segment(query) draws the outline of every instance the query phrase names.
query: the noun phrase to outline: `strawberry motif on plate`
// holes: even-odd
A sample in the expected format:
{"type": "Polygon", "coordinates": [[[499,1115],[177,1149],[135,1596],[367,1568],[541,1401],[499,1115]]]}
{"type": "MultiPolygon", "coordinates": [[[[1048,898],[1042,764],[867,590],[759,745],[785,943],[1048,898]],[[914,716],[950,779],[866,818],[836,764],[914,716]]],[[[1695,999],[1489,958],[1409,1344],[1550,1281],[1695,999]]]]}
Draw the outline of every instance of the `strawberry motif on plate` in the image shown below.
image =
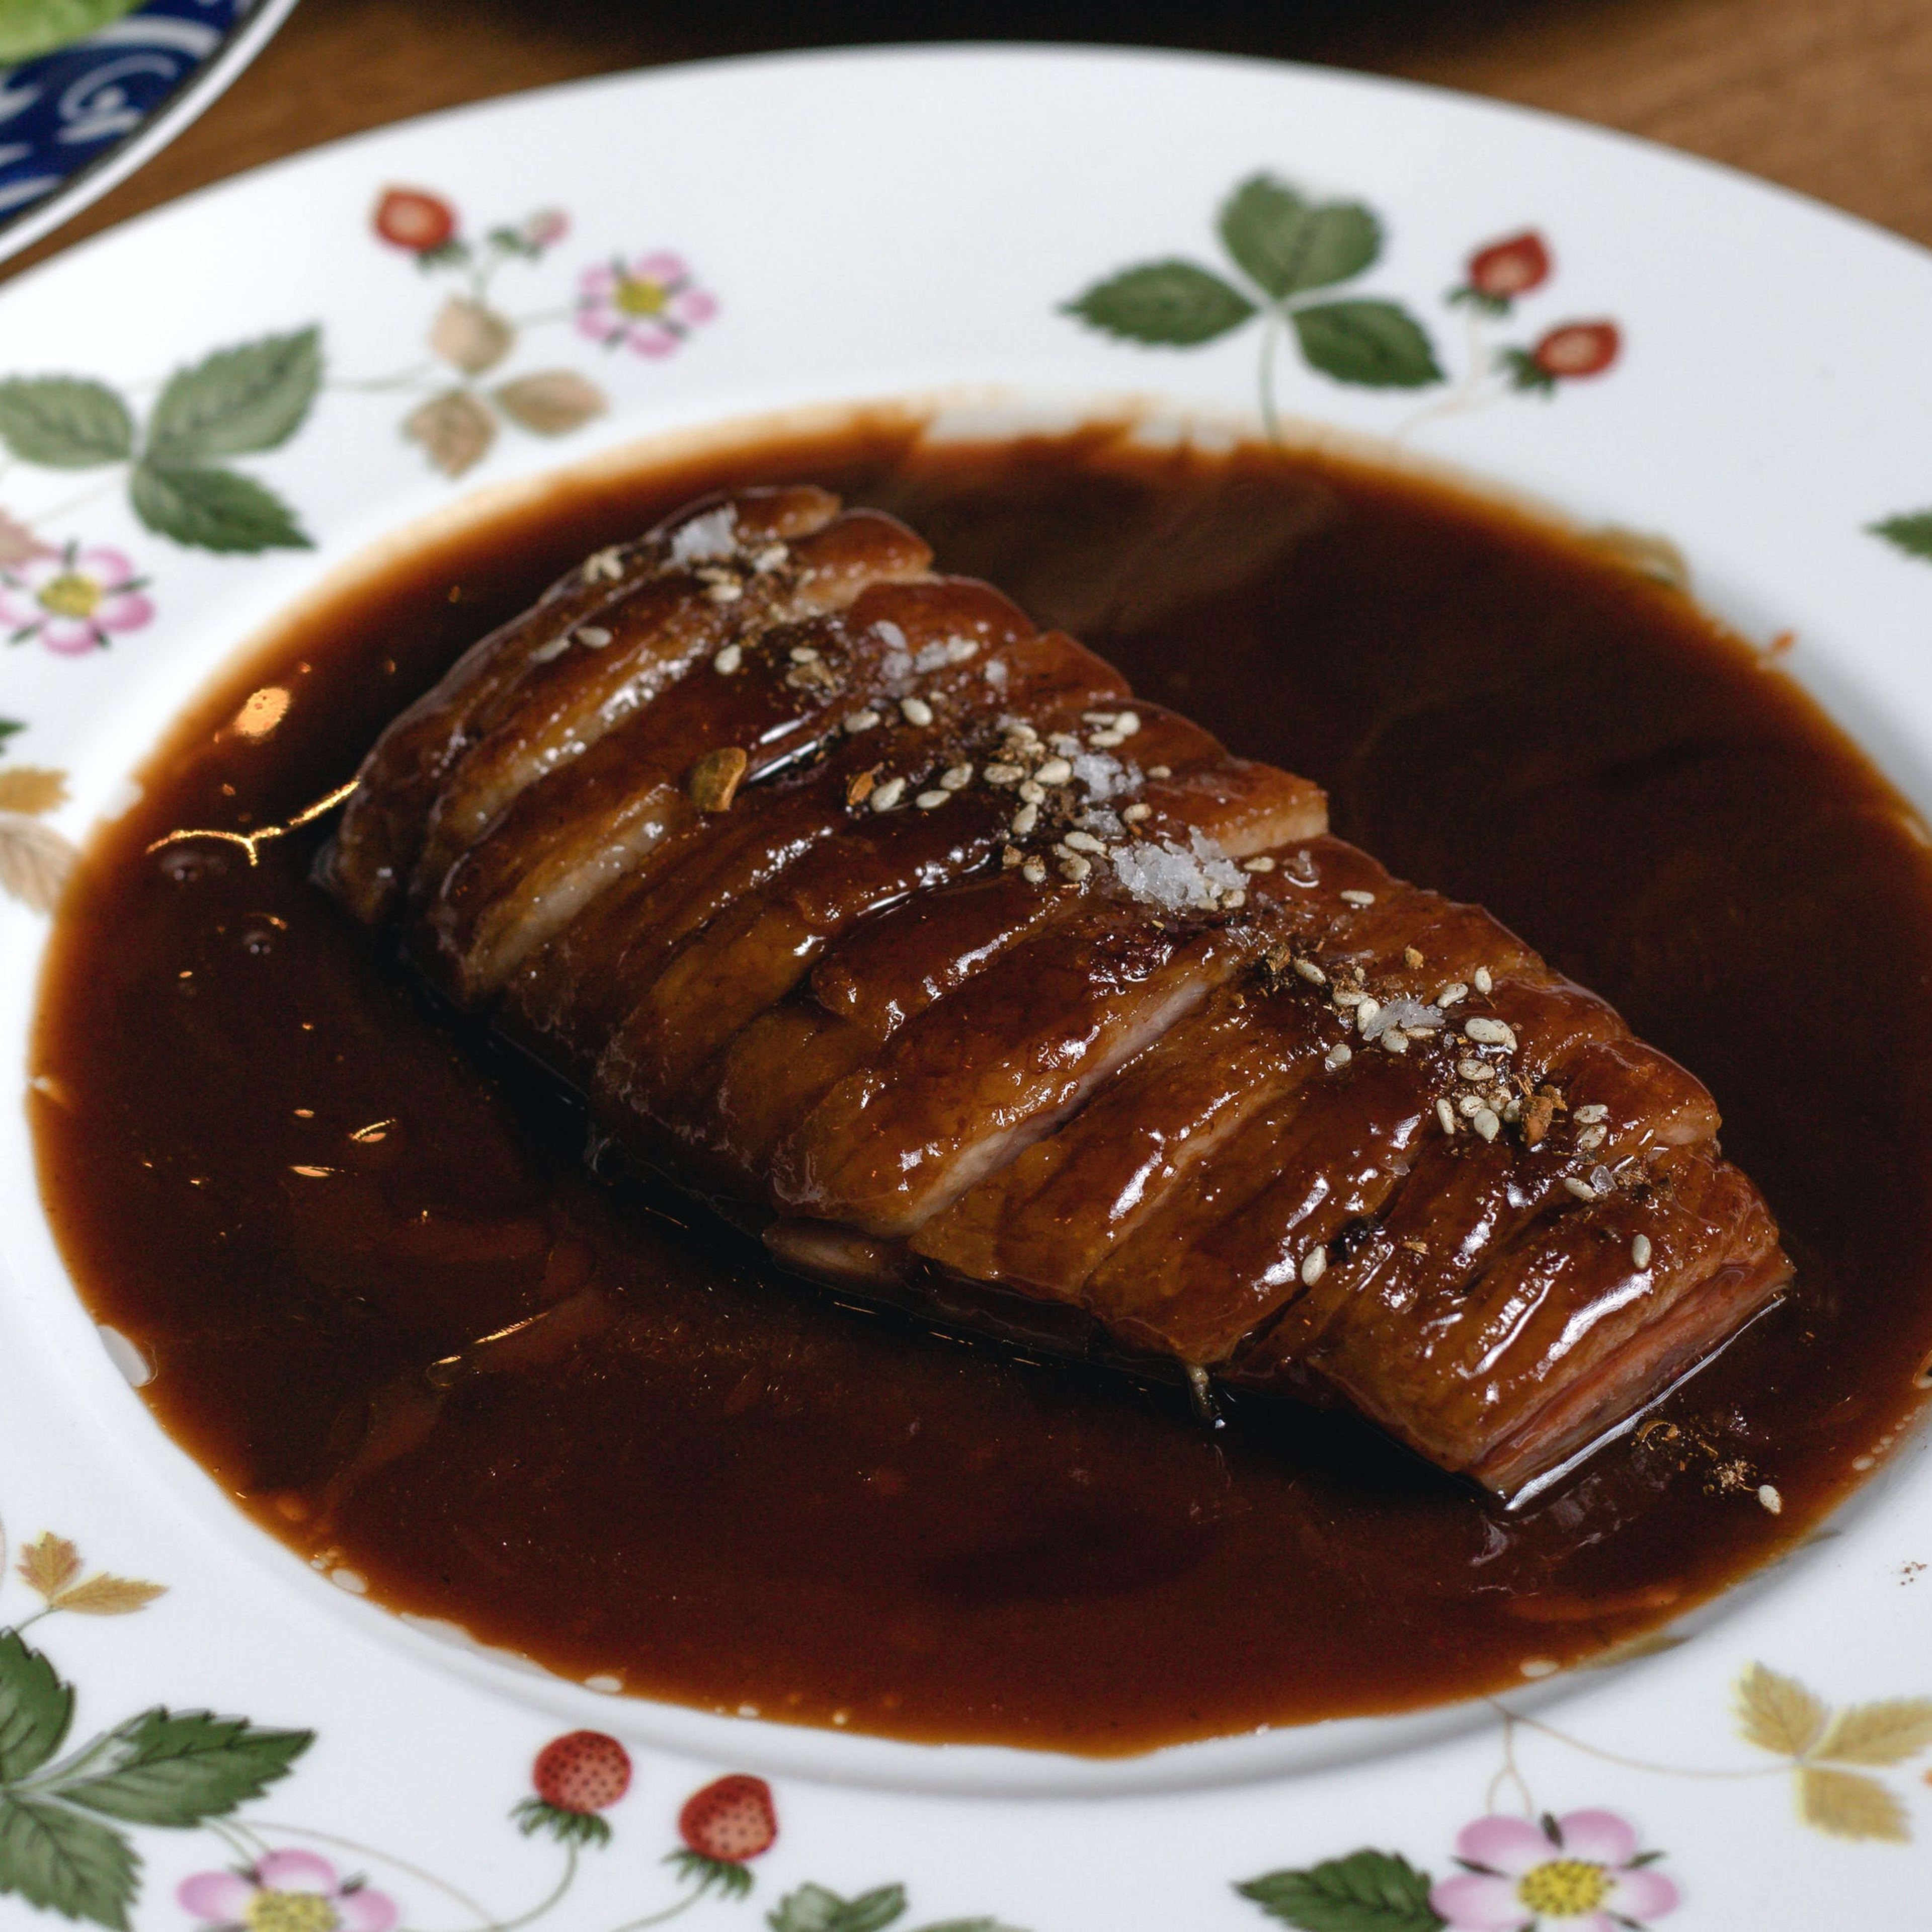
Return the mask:
{"type": "Polygon", "coordinates": [[[748,1892],[753,1882],[746,1863],[768,1851],[778,1838],[778,1820],[770,1788],[764,1780],[742,1773],[719,1778],[692,1795],[680,1814],[679,1829],[685,1847],[668,1856],[685,1877],[697,1879],[699,1893],[715,1886],[733,1897],[748,1892]]]}
{"type": "Polygon", "coordinates": [[[545,1827],[562,1843],[599,1844],[608,1842],[610,1828],[599,1814],[616,1804],[628,1792],[633,1774],[631,1759],[622,1745],[605,1733],[580,1730],[556,1738],[538,1754],[531,1771],[536,1795],[523,1801],[512,1814],[526,1835],[545,1827]]]}

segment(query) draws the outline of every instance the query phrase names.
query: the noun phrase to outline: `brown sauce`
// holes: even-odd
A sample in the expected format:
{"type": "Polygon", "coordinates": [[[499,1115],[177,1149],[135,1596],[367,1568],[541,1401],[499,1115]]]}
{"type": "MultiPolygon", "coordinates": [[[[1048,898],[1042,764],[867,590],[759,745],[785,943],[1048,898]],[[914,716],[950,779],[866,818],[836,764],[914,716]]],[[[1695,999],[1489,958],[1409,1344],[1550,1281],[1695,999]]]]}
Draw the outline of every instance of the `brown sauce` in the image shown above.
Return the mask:
{"type": "Polygon", "coordinates": [[[302,616],[176,729],[146,772],[144,801],[97,840],[59,920],[36,1046],[35,1121],[48,1204],[82,1294],[153,1363],[154,1411],[260,1523],[322,1566],[356,1571],[378,1600],[640,1695],[898,1736],[1113,1753],[1270,1724],[1403,1708],[1521,1682],[1526,1660],[1571,1661],[1676,1615],[1802,1535],[1906,1420],[1932,1334],[1932,868],[1898,799],[1798,690],[1690,604],[1570,538],[1438,487],[1322,458],[1149,453],[1106,434],[973,448],[924,446],[904,423],[883,422],[586,481],[414,548],[302,616]],[[484,1040],[447,1031],[403,976],[307,881],[320,829],[265,845],[256,868],[231,844],[143,848],[171,828],[275,823],[342,781],[393,711],[568,565],[706,487],[809,477],[902,512],[937,542],[942,566],[986,574],[1246,752],[1310,774],[1331,789],[1336,827],[1406,875],[1486,904],[1709,1082],[1726,1115],[1725,1146],[1765,1190],[1799,1270],[1796,1292],[1629,1438],[1514,1515],[1407,1457],[1358,1423],[1250,1401],[1210,1438],[1172,1395],[922,1332],[787,1280],[687,1207],[590,1179],[575,1110],[484,1040]]]}

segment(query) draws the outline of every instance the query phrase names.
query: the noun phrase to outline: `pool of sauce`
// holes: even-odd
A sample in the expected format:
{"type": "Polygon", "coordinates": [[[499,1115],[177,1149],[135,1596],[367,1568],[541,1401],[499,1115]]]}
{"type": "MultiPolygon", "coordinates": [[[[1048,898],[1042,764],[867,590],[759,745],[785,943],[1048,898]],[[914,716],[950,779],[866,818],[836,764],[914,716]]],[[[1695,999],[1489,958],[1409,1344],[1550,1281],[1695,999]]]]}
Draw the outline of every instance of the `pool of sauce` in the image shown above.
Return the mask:
{"type": "Polygon", "coordinates": [[[58,920],[36,1038],[34,1114],[47,1204],[82,1294],[154,1366],[145,1398],[261,1526],[394,1609],[446,1619],[575,1678],[700,1706],[902,1736],[1117,1753],[1262,1725],[1396,1709],[1508,1686],[1654,1628],[1802,1537],[1909,1419],[1932,1331],[1932,871],[1901,801],[1793,684],[1689,601],[1585,542],[1432,483],[1306,454],[1151,452],[1110,432],[974,446],[922,444],[914,424],[886,419],[574,482],[401,554],[300,616],[176,726],[144,774],[142,802],[96,838],[58,920]],[[393,712],[567,566],[708,487],[808,478],[902,513],[936,542],[942,566],[986,575],[1227,740],[1328,785],[1336,827],[1406,876],[1485,904],[1709,1083],[1725,1114],[1724,1147],[1763,1186],[1799,1271],[1792,1295],[1625,1439],[1514,1514],[1418,1463],[1354,1421],[1249,1400],[1209,1433],[1172,1394],[917,1329],[789,1280],[676,1198],[592,1175],[576,1108],[482,1037],[450,1031],[385,952],[308,883],[320,825],[259,848],[200,841],[146,850],[171,829],[278,824],[342,781],[393,712]]]}

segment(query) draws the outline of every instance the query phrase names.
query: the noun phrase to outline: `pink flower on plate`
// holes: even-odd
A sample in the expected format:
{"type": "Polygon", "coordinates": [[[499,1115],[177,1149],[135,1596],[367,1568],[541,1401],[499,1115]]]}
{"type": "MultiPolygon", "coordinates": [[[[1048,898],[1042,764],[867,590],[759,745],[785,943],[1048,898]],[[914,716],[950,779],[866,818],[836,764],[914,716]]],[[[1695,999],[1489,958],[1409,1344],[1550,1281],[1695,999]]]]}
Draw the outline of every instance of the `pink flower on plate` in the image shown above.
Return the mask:
{"type": "Polygon", "coordinates": [[[37,637],[48,650],[64,655],[82,655],[108,646],[112,633],[137,629],[151,621],[154,610],[130,560],[118,550],[100,547],[82,550],[72,541],[57,551],[0,567],[0,631],[15,645],[37,637]]]}
{"type": "Polygon", "coordinates": [[[683,257],[661,250],[626,262],[620,257],[584,271],[580,281],[576,320],[580,332],[610,348],[625,343],[640,356],[661,356],[672,353],[694,328],[712,319],[718,310],[715,297],[695,284],[683,257]]]}
{"type": "Polygon", "coordinates": [[[1672,1880],[1648,1868],[1653,1854],[1639,1854],[1635,1831],[1624,1820],[1606,1810],[1585,1809],[1546,1820],[1542,1828],[1521,1818],[1492,1815],[1465,1827],[1456,1843],[1458,1861],[1470,1869],[1435,1884],[1429,1902],[1452,1932],[1606,1932],[1644,1924],[1675,1910],[1680,1898],[1672,1880]]]}
{"type": "Polygon", "coordinates": [[[293,1850],[272,1852],[246,1871],[208,1871],[185,1879],[177,1890],[178,1902],[207,1925],[244,1932],[391,1932],[400,1915],[388,1896],[364,1887],[356,1880],[338,1882],[333,1865],[314,1853],[293,1850]]]}

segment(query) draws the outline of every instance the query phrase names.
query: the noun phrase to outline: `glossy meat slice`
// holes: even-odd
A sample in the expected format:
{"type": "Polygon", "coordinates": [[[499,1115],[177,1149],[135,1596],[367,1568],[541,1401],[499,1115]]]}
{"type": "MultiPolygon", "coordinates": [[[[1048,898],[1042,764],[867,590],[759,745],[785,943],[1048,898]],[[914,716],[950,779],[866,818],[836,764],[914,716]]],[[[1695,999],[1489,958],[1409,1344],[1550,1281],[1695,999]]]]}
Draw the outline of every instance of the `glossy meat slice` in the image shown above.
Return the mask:
{"type": "Polygon", "coordinates": [[[580,1086],[608,1134],[754,1230],[788,1267],[952,1321],[1163,1372],[1353,1406],[1422,1454],[1508,1493],[1534,1483],[1625,1420],[1764,1306],[1790,1274],[1762,1198],[1720,1154],[1708,1093],[1484,913],[1392,878],[1368,855],[1328,835],[1322,794],[1304,779],[1234,757],[1194,723],[1134,697],[1112,668],[980,584],[933,574],[925,545],[890,519],[796,488],[712,499],[590,563],[463,661],[379,742],[321,876],[359,917],[398,921],[424,971],[580,1086]]]}

